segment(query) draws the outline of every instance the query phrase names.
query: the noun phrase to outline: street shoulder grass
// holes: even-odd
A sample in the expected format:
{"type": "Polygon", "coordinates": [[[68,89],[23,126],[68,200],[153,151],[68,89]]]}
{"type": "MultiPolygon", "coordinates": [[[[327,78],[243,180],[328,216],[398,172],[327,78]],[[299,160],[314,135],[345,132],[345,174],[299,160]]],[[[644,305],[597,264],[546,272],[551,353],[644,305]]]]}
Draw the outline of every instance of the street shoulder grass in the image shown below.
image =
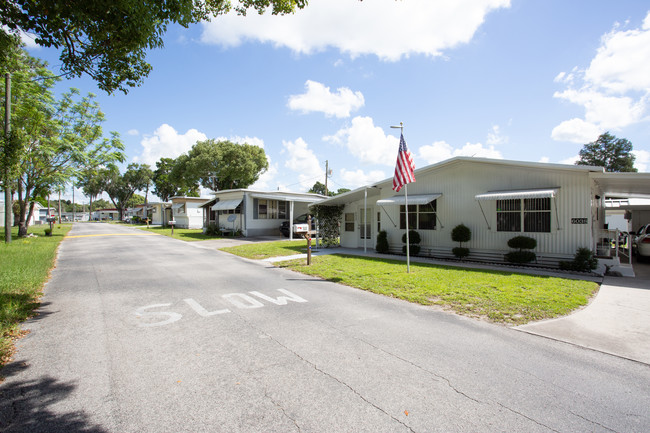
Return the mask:
{"type": "Polygon", "coordinates": [[[252,243],[244,245],[220,248],[223,251],[246,258],[258,260],[275,257],[280,257],[298,254],[305,254],[307,251],[307,242],[303,239],[301,240],[288,240],[269,242],[252,243]]]}
{"type": "Polygon", "coordinates": [[[50,272],[54,265],[58,246],[70,229],[72,224],[55,224],[53,228],[52,236],[44,236],[44,230],[47,226],[33,226],[29,228],[28,233],[33,233],[38,237],[17,238],[17,228],[12,228],[12,242],[8,244],[4,243],[4,230],[0,236],[0,312],[0,368],[9,361],[14,351],[14,340],[22,335],[20,323],[31,317],[38,306],[44,284],[48,280],[50,272]]]}
{"type": "Polygon", "coordinates": [[[336,254],[312,258],[312,266],[307,266],[304,259],[282,262],[278,265],[298,272],[379,294],[425,305],[435,305],[462,315],[508,325],[516,325],[563,316],[588,304],[591,297],[598,291],[599,285],[594,282],[554,277],[520,274],[512,272],[461,268],[419,263],[412,263],[410,267],[411,272],[407,274],[405,261],[340,255],[336,254]]]}

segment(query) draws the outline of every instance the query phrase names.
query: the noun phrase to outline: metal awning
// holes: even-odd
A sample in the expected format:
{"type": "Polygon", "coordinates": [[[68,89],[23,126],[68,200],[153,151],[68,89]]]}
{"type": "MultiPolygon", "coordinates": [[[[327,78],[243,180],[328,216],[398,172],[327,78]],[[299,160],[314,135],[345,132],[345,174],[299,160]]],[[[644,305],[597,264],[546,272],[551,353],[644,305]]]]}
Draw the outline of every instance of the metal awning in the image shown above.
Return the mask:
{"type": "Polygon", "coordinates": [[[475,195],[475,199],[479,201],[494,200],[520,199],[539,198],[555,198],[555,197],[560,187],[552,187],[548,188],[522,189],[518,190],[488,191],[487,193],[475,195]]]}
{"type": "MultiPolygon", "coordinates": [[[[408,205],[425,205],[437,199],[442,196],[442,193],[434,193],[436,194],[414,195],[408,195],[408,205]]],[[[401,195],[383,199],[381,199],[376,202],[378,206],[399,205],[405,205],[406,203],[405,196],[401,195]]]]}
{"type": "Polygon", "coordinates": [[[174,203],[176,204],[172,204],[172,209],[178,209],[183,207],[185,203],[174,203]]]}
{"type": "Polygon", "coordinates": [[[242,201],[242,198],[238,198],[240,199],[224,200],[219,201],[212,206],[211,209],[215,211],[224,210],[233,210],[237,208],[242,201]]]}
{"type": "Polygon", "coordinates": [[[325,198],[311,197],[299,196],[295,195],[271,194],[251,194],[251,197],[254,198],[272,200],[293,202],[316,203],[321,201],[325,198]]]}

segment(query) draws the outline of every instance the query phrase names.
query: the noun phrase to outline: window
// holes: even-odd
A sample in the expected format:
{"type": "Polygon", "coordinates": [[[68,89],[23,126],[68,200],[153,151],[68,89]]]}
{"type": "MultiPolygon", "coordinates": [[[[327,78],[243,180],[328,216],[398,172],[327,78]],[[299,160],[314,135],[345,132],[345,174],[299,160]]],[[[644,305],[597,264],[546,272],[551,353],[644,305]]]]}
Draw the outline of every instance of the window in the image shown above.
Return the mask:
{"type": "Polygon", "coordinates": [[[381,230],[381,213],[379,212],[377,212],[377,232],[378,234],[381,230]]]}
{"type": "Polygon", "coordinates": [[[534,198],[530,199],[520,199],[496,200],[497,220],[497,231],[522,232],[522,219],[523,221],[523,232],[544,232],[549,233],[551,230],[551,198],[534,198]]]}
{"type": "Polygon", "coordinates": [[[496,200],[497,220],[497,231],[502,231],[521,232],[521,199],[510,199],[508,200],[496,200]]]}
{"type": "MultiPolygon", "coordinates": [[[[436,219],[437,203],[435,200],[425,205],[409,205],[408,208],[409,229],[428,230],[436,230],[436,219]]],[[[406,229],[406,205],[400,205],[400,229],[406,229]]]]}
{"type": "MultiPolygon", "coordinates": [[[[255,205],[257,212],[254,216],[255,219],[287,219],[287,210],[288,206],[286,201],[271,200],[263,199],[255,199],[256,205],[255,205]]],[[[237,212],[237,209],[235,213],[241,213],[237,212]]]]}
{"type": "Polygon", "coordinates": [[[352,233],[354,230],[354,213],[345,213],[345,231],[347,232],[351,231],[352,233]]]}

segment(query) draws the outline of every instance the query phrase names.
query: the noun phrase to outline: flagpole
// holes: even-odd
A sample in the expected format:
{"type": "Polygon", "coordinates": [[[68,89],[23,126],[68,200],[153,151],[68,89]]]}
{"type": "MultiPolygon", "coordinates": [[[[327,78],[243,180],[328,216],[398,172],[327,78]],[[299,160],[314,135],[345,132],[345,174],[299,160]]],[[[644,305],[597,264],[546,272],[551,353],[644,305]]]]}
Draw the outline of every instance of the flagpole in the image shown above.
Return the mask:
{"type": "Polygon", "coordinates": [[[407,266],[407,273],[410,273],[410,252],[409,231],[409,227],[408,204],[408,195],[407,190],[408,185],[404,185],[405,197],[405,205],[406,227],[406,244],[407,266]]]}
{"type": "MultiPolygon", "coordinates": [[[[410,273],[410,250],[409,229],[408,206],[408,199],[407,186],[408,182],[403,184],[405,193],[405,206],[406,228],[406,245],[407,267],[407,273],[410,273]]],[[[400,122],[400,126],[391,126],[391,128],[400,129],[400,146],[403,139],[403,122],[400,122]]],[[[398,154],[398,165],[399,163],[399,152],[398,154]]],[[[395,189],[395,182],[392,187],[395,189]]],[[[412,172],[413,168],[414,167],[410,167],[412,172]]],[[[413,177],[413,179],[409,181],[415,181],[413,177]]],[[[399,188],[396,190],[399,191],[399,188]]]]}

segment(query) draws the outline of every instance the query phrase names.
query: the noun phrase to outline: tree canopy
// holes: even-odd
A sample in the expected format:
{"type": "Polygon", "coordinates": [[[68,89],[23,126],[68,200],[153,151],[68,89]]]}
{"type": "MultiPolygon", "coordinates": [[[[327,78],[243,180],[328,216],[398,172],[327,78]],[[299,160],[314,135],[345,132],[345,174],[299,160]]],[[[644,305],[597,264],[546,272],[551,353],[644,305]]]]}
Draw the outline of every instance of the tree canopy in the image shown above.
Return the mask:
{"type": "Polygon", "coordinates": [[[268,168],[268,161],[263,148],[254,145],[233,143],[229,141],[217,141],[212,139],[197,142],[188,153],[177,158],[172,177],[177,180],[182,179],[186,185],[200,185],[205,188],[215,190],[246,188],[256,182],[259,178],[268,168]]]}
{"type": "Polygon", "coordinates": [[[148,165],[132,163],[128,165],[127,169],[124,174],[120,174],[116,166],[101,170],[98,175],[102,179],[103,189],[109,196],[115,207],[119,212],[120,221],[123,219],[124,210],[128,207],[136,191],[140,191],[145,189],[150,181],[151,170],[148,165]]]}
{"type": "Polygon", "coordinates": [[[610,172],[635,172],[638,170],[634,166],[635,156],[631,153],[632,149],[632,144],[628,139],[618,138],[607,132],[600,135],[596,141],[584,145],[583,149],[580,150],[580,160],[576,162],[576,165],[585,165],[605,167],[605,171],[610,172]]]}
{"type": "MultiPolygon", "coordinates": [[[[103,137],[102,124],[105,118],[92,94],[82,97],[75,88],[56,99],[53,94],[54,76],[41,61],[28,55],[15,38],[9,40],[9,44],[3,45],[1,68],[12,74],[11,136],[9,140],[3,140],[1,165],[8,177],[3,180],[3,186],[17,192],[19,214],[18,223],[20,236],[25,236],[33,207],[34,198],[46,196],[78,175],[82,169],[124,159],[123,146],[116,133],[109,139],[103,137]]],[[[4,99],[4,85],[0,93],[4,99]]],[[[4,104],[0,111],[4,115],[4,104]]]]}
{"type": "MultiPolygon", "coordinates": [[[[75,78],[85,73],[97,82],[98,87],[111,94],[116,90],[127,93],[129,87],[139,86],[153,68],[146,61],[146,50],[164,47],[163,37],[169,24],[179,24],[185,27],[227,12],[232,8],[230,0],[123,0],[119,1],[111,0],[5,0],[0,7],[0,22],[11,31],[21,30],[34,35],[37,44],[47,47],[53,47],[61,50],[62,73],[75,78]]],[[[307,0],[239,0],[234,9],[245,16],[247,10],[253,9],[260,13],[270,10],[273,15],[291,13],[307,4],[307,0]]],[[[0,50],[3,43],[3,35],[0,39],[0,50]]]]}

